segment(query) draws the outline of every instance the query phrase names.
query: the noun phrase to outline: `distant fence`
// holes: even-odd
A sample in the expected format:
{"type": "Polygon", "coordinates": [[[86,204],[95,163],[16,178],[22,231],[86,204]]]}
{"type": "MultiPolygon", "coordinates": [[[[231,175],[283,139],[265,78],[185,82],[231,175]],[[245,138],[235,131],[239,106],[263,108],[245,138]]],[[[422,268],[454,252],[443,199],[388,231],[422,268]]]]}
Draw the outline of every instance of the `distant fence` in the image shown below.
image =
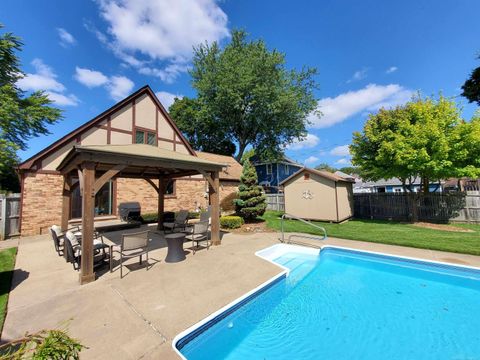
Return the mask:
{"type": "Polygon", "coordinates": [[[3,240],[9,237],[19,235],[20,207],[20,201],[21,199],[20,194],[12,194],[6,195],[0,194],[0,240],[3,240]]]}
{"type": "Polygon", "coordinates": [[[267,206],[267,210],[284,211],[285,211],[284,196],[284,194],[265,194],[266,196],[267,206]]]}
{"type": "Polygon", "coordinates": [[[480,223],[480,192],[476,191],[471,192],[451,193],[431,193],[427,194],[419,193],[376,193],[354,194],[354,217],[362,219],[381,219],[414,222],[419,221],[442,222],[454,221],[463,222],[471,222],[480,223]]]}

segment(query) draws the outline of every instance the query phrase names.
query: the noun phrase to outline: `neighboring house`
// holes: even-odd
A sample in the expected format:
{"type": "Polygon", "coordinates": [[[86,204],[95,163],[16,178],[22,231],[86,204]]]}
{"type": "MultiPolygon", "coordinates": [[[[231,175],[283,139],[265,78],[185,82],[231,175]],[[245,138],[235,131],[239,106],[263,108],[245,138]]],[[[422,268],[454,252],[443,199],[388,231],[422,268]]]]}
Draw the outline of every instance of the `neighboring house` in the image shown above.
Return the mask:
{"type": "MultiPolygon", "coordinates": [[[[65,156],[74,145],[120,145],[136,143],[142,143],[224,164],[230,165],[220,174],[220,200],[238,188],[241,166],[233,158],[214,154],[195,152],[179,130],[150,88],[145,86],[99,115],[63,137],[19,165],[18,170],[21,182],[21,206],[20,223],[22,236],[45,233],[50,226],[61,222],[63,177],[56,169],[65,156]]],[[[156,212],[158,197],[153,187],[143,179],[113,178],[98,191],[95,201],[95,215],[97,220],[116,219],[118,205],[124,202],[139,201],[142,213],[156,212]]],[[[208,200],[206,182],[200,174],[169,181],[166,187],[165,198],[165,210],[187,209],[192,210],[207,206],[208,200]]],[[[78,185],[71,195],[70,219],[74,221],[81,217],[81,199],[78,185]]]]}
{"type": "Polygon", "coordinates": [[[280,183],[283,187],[285,200],[285,212],[300,218],[325,221],[340,222],[353,217],[353,180],[347,179],[329,172],[307,168],[303,168],[298,171],[280,183]]]}
{"type": "Polygon", "coordinates": [[[264,189],[267,193],[277,193],[279,190],[279,184],[284,180],[304,167],[300,164],[284,156],[279,160],[271,162],[263,162],[254,156],[251,160],[252,164],[254,165],[257,172],[258,182],[264,189]]]}
{"type": "MultiPolygon", "coordinates": [[[[355,178],[355,183],[353,187],[353,193],[400,193],[405,191],[400,180],[396,178],[389,179],[385,180],[383,179],[375,182],[369,181],[364,181],[360,178],[355,178]]],[[[407,185],[411,192],[420,192],[422,187],[420,178],[415,178],[411,185],[407,185]]],[[[429,192],[442,192],[442,186],[444,182],[443,181],[439,182],[431,182],[429,185],[429,192]]]]}
{"type": "Polygon", "coordinates": [[[459,179],[455,178],[452,178],[445,181],[443,185],[443,191],[446,192],[469,191],[480,191],[480,179],[464,178],[459,179]]]}

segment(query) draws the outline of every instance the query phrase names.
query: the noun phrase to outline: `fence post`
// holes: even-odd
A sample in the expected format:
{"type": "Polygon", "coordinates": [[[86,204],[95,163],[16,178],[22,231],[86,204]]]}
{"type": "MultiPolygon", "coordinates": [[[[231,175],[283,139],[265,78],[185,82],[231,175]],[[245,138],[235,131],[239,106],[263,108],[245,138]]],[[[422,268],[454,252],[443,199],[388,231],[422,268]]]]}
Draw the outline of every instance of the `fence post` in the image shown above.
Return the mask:
{"type": "Polygon", "coordinates": [[[6,195],[1,194],[3,195],[0,195],[0,222],[0,240],[4,240],[5,239],[6,231],[6,223],[7,225],[6,219],[7,215],[6,212],[7,206],[7,202],[6,195]]]}

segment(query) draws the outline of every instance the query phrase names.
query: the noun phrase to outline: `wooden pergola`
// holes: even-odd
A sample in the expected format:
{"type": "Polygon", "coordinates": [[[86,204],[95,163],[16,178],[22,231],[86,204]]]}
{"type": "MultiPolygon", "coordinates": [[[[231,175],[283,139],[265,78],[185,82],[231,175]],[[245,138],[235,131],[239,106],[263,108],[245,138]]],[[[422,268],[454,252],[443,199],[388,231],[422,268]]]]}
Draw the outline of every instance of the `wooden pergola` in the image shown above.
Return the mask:
{"type": "Polygon", "coordinates": [[[154,146],[141,144],[129,145],[106,145],[74,146],[56,169],[62,173],[64,178],[62,212],[62,230],[66,230],[68,225],[72,186],[72,177],[78,177],[82,201],[82,238],[81,249],[82,253],[79,280],[82,285],[95,280],[95,274],[93,265],[94,253],[93,245],[95,198],[96,193],[112,178],[124,178],[143,179],[151,185],[158,194],[158,229],[163,230],[164,199],[165,187],[168,180],[188,176],[200,174],[206,179],[209,185],[209,202],[211,206],[211,240],[214,245],[220,244],[219,219],[220,215],[219,196],[219,173],[225,165],[207,161],[191,155],[162,149],[154,146]]]}

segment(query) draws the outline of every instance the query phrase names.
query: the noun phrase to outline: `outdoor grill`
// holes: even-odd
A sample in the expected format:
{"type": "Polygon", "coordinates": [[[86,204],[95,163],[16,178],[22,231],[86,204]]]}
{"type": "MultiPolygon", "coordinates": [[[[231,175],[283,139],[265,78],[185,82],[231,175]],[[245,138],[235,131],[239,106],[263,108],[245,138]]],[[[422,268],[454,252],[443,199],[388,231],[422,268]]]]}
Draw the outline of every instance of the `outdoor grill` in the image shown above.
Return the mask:
{"type": "Polygon", "coordinates": [[[122,221],[128,221],[126,222],[134,221],[139,219],[141,214],[141,207],[139,202],[124,202],[126,203],[121,203],[118,207],[118,212],[120,217],[122,221]]]}

